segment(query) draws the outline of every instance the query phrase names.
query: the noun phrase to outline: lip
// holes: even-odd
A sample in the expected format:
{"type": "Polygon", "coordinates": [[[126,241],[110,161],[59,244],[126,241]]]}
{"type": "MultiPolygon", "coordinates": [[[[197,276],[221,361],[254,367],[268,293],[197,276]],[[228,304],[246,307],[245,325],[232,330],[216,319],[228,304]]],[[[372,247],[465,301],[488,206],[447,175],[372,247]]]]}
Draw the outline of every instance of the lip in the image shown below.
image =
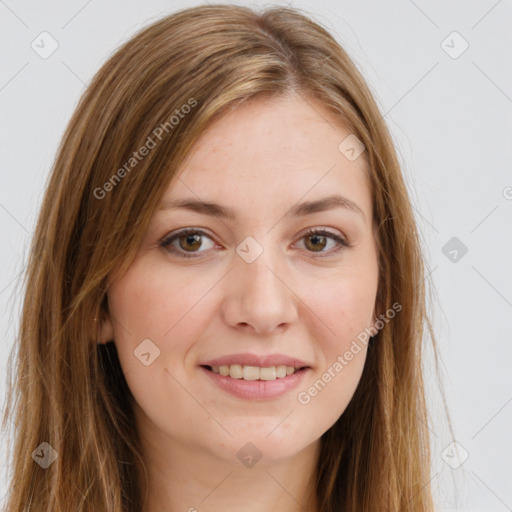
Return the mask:
{"type": "Polygon", "coordinates": [[[241,379],[237,379],[220,375],[201,365],[200,370],[215,384],[224,391],[236,397],[249,400],[265,400],[280,397],[299,385],[304,378],[306,374],[310,372],[312,368],[303,368],[288,376],[269,381],[257,380],[252,381],[241,379]]]}
{"type": "Polygon", "coordinates": [[[308,363],[298,359],[281,354],[259,355],[248,353],[247,353],[229,355],[206,361],[200,363],[200,366],[229,366],[235,364],[245,365],[250,366],[267,367],[283,365],[288,366],[292,366],[296,368],[311,367],[308,363]]]}

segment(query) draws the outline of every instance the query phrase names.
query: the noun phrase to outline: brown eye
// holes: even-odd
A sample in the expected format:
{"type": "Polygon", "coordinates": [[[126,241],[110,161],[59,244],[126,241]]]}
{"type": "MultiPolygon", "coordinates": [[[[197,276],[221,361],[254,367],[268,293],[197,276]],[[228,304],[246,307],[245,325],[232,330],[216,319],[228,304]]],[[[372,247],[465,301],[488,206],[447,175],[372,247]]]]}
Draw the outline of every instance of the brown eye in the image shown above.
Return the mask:
{"type": "Polygon", "coordinates": [[[163,247],[169,251],[183,257],[195,257],[200,255],[211,247],[208,247],[204,250],[198,250],[204,246],[202,238],[205,237],[211,241],[213,246],[213,241],[207,234],[200,230],[194,229],[186,229],[172,235],[164,239],[160,244],[163,247]],[[173,242],[178,241],[178,248],[173,242]]]}
{"type": "Polygon", "coordinates": [[[200,235],[194,234],[192,235],[183,235],[178,238],[180,248],[187,250],[191,247],[192,251],[200,248],[201,244],[201,239],[200,235]]]}
{"type": "Polygon", "coordinates": [[[306,243],[307,248],[316,252],[318,251],[322,251],[325,247],[327,243],[327,237],[316,234],[305,237],[306,243]],[[309,240],[312,243],[308,243],[309,240]]]}
{"type": "Polygon", "coordinates": [[[325,255],[329,255],[333,253],[336,253],[344,247],[349,247],[350,245],[348,242],[338,235],[325,230],[311,230],[302,237],[305,241],[305,246],[309,252],[319,253],[321,258],[325,255]],[[327,247],[329,240],[334,241],[334,250],[323,250],[327,247]]]}

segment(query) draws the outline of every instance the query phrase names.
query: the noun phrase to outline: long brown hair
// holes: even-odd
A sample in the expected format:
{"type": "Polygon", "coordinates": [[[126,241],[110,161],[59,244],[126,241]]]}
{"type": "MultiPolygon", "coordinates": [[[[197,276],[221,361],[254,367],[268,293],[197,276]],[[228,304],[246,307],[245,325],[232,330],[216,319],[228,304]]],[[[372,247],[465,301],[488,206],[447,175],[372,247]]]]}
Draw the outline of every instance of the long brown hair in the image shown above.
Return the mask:
{"type": "Polygon", "coordinates": [[[17,359],[11,367],[9,397],[4,418],[4,429],[9,418],[15,426],[8,511],[69,512],[89,511],[136,512],[143,511],[147,476],[132,410],[132,397],[121,370],[114,344],[98,345],[100,318],[106,311],[108,282],[129,268],[149,222],[167,186],[199,135],[224,111],[251,97],[293,93],[321,102],[330,113],[365,145],[378,241],[380,271],[376,310],[384,312],[398,302],[404,309],[369,341],[366,365],[355,395],[337,422],[322,436],[317,478],[318,503],[322,512],[346,511],[363,512],[432,511],[429,432],[422,373],[422,345],[427,333],[435,344],[426,309],[424,265],[419,234],[393,142],[369,88],[346,52],[324,28],[297,9],[276,7],[260,12],[234,5],[208,5],[181,10],[143,29],[111,56],[95,76],[80,101],[64,134],[49,180],[35,230],[24,280],[24,299],[18,339],[11,356],[17,359]],[[54,449],[57,459],[46,468],[36,463],[37,455],[49,462],[54,449]],[[145,145],[149,150],[144,158],[136,158],[133,153],[145,145]]]}

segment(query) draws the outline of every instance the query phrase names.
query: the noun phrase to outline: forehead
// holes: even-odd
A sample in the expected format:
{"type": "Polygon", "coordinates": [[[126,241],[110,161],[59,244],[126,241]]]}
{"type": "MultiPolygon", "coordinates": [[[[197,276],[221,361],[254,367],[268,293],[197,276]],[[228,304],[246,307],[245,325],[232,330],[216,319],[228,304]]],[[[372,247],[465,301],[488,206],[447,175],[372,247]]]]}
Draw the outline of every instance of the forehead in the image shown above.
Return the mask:
{"type": "Polygon", "coordinates": [[[330,114],[317,102],[296,95],[260,99],[252,99],[227,112],[207,129],[192,148],[178,173],[180,179],[174,179],[164,195],[164,201],[194,196],[199,200],[210,200],[243,209],[259,207],[268,212],[278,209],[280,205],[306,200],[311,200],[338,193],[356,202],[370,219],[371,215],[370,193],[364,152],[359,158],[352,161],[339,151],[340,143],[352,134],[340,122],[335,122],[330,114]]]}

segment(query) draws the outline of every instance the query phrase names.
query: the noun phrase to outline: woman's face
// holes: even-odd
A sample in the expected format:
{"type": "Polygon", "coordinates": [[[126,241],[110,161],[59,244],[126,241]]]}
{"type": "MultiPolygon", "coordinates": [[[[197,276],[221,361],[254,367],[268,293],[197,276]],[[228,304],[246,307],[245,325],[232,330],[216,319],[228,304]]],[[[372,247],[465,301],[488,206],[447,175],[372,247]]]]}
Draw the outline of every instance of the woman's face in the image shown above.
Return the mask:
{"type": "Polygon", "coordinates": [[[350,132],[335,124],[319,104],[294,95],[266,100],[254,99],[225,115],[206,131],[165,193],[161,208],[153,217],[137,256],[126,274],[112,283],[108,293],[110,315],[106,323],[115,343],[125,377],[135,399],[136,422],[143,437],[166,453],[175,446],[235,463],[261,458],[258,464],[276,462],[298,454],[331,427],[347,407],[359,381],[366,357],[366,346],[355,339],[373,325],[378,278],[378,258],[372,225],[372,207],[363,154],[356,159],[358,147],[353,144],[350,132]],[[169,206],[178,201],[214,203],[219,207],[190,208],[169,206]],[[308,367],[283,378],[283,366],[308,367]],[[316,205],[312,204],[338,195],[346,199],[316,205]],[[187,227],[192,232],[174,237],[187,227]]]}

